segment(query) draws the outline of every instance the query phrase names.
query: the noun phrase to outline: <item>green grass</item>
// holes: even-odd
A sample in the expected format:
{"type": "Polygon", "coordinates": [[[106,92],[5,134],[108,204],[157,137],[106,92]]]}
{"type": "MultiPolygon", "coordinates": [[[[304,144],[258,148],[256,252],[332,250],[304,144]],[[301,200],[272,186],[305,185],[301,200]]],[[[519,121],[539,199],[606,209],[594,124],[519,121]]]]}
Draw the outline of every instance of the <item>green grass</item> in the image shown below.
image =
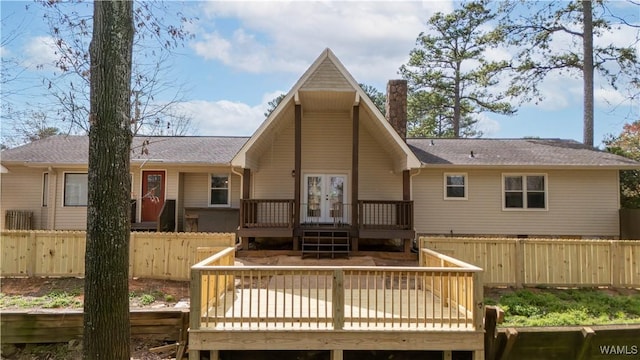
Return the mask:
{"type": "Polygon", "coordinates": [[[0,308],[16,307],[19,308],[32,308],[36,307],[43,308],[80,308],[84,305],[81,299],[77,298],[78,294],[74,292],[71,293],[58,291],[54,291],[44,296],[37,297],[17,295],[13,295],[11,296],[0,293],[0,308]]]}
{"type": "Polygon", "coordinates": [[[130,292],[129,296],[131,300],[137,300],[141,305],[146,306],[150,305],[157,301],[157,300],[161,300],[167,302],[176,302],[173,296],[169,294],[165,294],[159,290],[153,290],[149,292],[130,292]]]}
{"type": "Polygon", "coordinates": [[[592,325],[640,323],[640,294],[636,293],[632,295],[612,295],[606,292],[595,289],[569,289],[565,290],[553,289],[523,289],[502,295],[498,298],[485,298],[486,305],[498,305],[505,313],[505,319],[501,326],[552,326],[575,325],[592,325]]]}

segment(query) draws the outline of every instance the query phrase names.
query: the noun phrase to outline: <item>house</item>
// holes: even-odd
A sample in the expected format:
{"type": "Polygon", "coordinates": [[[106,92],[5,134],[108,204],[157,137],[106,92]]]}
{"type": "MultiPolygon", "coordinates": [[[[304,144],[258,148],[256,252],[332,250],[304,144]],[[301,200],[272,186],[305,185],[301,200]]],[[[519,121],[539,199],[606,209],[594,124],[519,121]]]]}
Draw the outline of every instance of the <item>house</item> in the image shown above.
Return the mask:
{"type": "MultiPolygon", "coordinates": [[[[587,147],[575,141],[556,139],[442,139],[406,138],[406,82],[398,80],[388,82],[387,121],[334,54],[328,49],[324,50],[277,107],[251,137],[135,137],[131,159],[132,228],[144,229],[147,225],[167,231],[236,231],[246,249],[251,239],[285,242],[289,250],[299,250],[327,239],[342,245],[334,250],[356,251],[374,239],[404,239],[405,251],[417,234],[540,237],[619,238],[619,170],[640,168],[638,162],[587,147]]],[[[85,229],[88,137],[58,135],[1,152],[2,228],[11,227],[10,220],[28,213],[31,229],[85,229]]]]}

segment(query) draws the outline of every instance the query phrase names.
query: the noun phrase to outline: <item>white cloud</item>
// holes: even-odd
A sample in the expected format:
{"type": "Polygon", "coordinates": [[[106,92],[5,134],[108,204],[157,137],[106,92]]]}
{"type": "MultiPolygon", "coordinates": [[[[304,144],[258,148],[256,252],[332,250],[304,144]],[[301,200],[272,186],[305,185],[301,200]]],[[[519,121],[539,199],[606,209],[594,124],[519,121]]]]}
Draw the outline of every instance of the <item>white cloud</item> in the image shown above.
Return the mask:
{"type": "Polygon", "coordinates": [[[177,105],[178,109],[187,116],[191,118],[193,126],[199,130],[197,135],[208,136],[214,135],[221,136],[250,136],[264,120],[264,112],[266,108],[266,104],[261,104],[254,106],[239,102],[235,102],[224,100],[215,101],[193,100],[194,101],[183,102],[177,105]]]}
{"type": "Polygon", "coordinates": [[[485,138],[490,138],[495,136],[499,133],[501,129],[500,124],[497,120],[492,119],[486,114],[480,114],[476,116],[478,120],[477,125],[478,130],[480,130],[485,138]]]}
{"type": "Polygon", "coordinates": [[[206,31],[192,46],[199,55],[207,59],[215,59],[232,68],[256,73],[271,72],[301,73],[324,48],[329,47],[337,54],[358,81],[384,83],[388,78],[396,77],[399,66],[407,60],[409,52],[415,45],[415,40],[419,33],[425,30],[425,21],[436,11],[448,11],[452,9],[452,1],[325,1],[319,2],[285,1],[241,2],[217,1],[204,3],[203,8],[206,20],[199,25],[204,29],[212,19],[215,27],[206,31]],[[223,44],[220,50],[216,48],[215,44],[223,44]]]}
{"type": "Polygon", "coordinates": [[[628,98],[618,91],[610,88],[608,89],[594,89],[594,100],[596,106],[606,107],[617,106],[626,102],[628,98]]]}
{"type": "Polygon", "coordinates": [[[12,54],[11,50],[9,49],[5,46],[0,46],[0,57],[5,58],[11,56],[12,54]]]}
{"type": "Polygon", "coordinates": [[[33,69],[37,68],[50,70],[54,68],[55,62],[58,58],[56,55],[55,40],[52,36],[37,36],[28,40],[24,45],[23,52],[24,59],[21,64],[26,68],[33,69]]]}

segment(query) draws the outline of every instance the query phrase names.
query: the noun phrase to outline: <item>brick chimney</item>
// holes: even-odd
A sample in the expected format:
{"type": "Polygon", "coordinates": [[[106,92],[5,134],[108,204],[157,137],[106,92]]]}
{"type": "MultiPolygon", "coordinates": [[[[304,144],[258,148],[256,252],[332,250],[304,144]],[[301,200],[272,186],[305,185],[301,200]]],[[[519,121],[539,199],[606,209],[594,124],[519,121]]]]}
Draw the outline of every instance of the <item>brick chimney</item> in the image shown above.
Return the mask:
{"type": "Polygon", "coordinates": [[[387,85],[387,95],[385,107],[386,117],[387,120],[400,136],[404,140],[406,140],[407,124],[407,80],[390,80],[387,85]]]}

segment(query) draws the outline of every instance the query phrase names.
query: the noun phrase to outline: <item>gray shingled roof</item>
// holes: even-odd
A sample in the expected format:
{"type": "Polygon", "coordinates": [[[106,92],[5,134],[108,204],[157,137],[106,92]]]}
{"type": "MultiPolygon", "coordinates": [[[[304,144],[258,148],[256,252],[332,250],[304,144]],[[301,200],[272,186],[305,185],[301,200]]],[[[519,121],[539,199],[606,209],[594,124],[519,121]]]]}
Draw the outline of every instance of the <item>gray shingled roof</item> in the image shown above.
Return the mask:
{"type": "MultiPolygon", "coordinates": [[[[233,157],[248,139],[248,137],[137,137],[133,140],[131,159],[135,161],[153,160],[168,163],[197,164],[229,164],[233,157]],[[142,152],[143,147],[148,149],[148,154],[142,152]],[[142,146],[144,141],[148,141],[148,145],[142,146]]],[[[1,151],[0,159],[4,162],[37,163],[72,164],[86,164],[88,156],[88,136],[75,136],[57,135],[8,150],[1,151]]]]}
{"type": "Polygon", "coordinates": [[[481,139],[407,139],[409,146],[423,164],[430,165],[498,166],[532,166],[613,167],[640,167],[640,163],[617,155],[591,148],[573,140],[553,139],[481,139]]]}
{"type": "MultiPolygon", "coordinates": [[[[410,139],[406,140],[410,148],[424,165],[483,166],[551,166],[640,168],[640,163],[623,157],[590,148],[572,140],[550,139],[410,139]]],[[[135,137],[132,147],[132,161],[160,161],[165,163],[227,165],[246,142],[249,137],[135,137]],[[148,154],[143,154],[141,145],[145,140],[149,140],[148,154]]],[[[3,163],[76,164],[87,164],[88,136],[74,136],[58,135],[1,152],[0,157],[3,163]]]]}

